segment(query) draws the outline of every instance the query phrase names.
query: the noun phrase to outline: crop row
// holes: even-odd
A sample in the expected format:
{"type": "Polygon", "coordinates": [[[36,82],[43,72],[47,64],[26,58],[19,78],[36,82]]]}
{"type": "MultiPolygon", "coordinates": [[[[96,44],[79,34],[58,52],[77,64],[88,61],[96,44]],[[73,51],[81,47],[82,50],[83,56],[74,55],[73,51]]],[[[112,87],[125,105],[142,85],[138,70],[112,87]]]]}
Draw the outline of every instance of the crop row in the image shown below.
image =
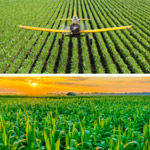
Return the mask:
{"type": "MultiPolygon", "coordinates": [[[[1,47],[2,52],[0,56],[1,58],[5,56],[6,56],[7,53],[11,53],[12,49],[22,40],[24,41],[30,34],[31,36],[31,32],[27,32],[26,30],[18,30],[18,25],[21,24],[22,24],[27,21],[29,25],[33,25],[38,24],[37,19],[40,21],[43,21],[38,19],[43,17],[41,16],[48,12],[44,10],[45,6],[44,3],[39,3],[35,2],[34,0],[35,3],[31,4],[32,3],[23,3],[22,5],[22,2],[14,3],[18,6],[13,6],[14,4],[10,3],[9,6],[7,6],[7,9],[5,9],[6,7],[3,7],[5,13],[3,14],[4,13],[0,14],[5,16],[2,17],[5,19],[7,19],[2,22],[1,26],[3,26],[4,27],[0,28],[4,30],[2,36],[3,34],[3,43],[5,44],[1,44],[2,48],[1,47]],[[25,8],[28,7],[28,9],[21,9],[24,5],[25,8]],[[29,9],[33,11],[30,15],[29,9]],[[14,11],[10,13],[7,11],[12,10],[14,11]],[[19,9],[14,8],[16,7],[19,7],[19,9]],[[36,4],[40,5],[41,6],[34,5],[36,4]],[[21,10],[27,10],[25,11],[21,12],[23,11],[21,10]],[[13,14],[15,15],[11,16],[11,14],[13,14]],[[14,19],[13,17],[18,17],[14,19]],[[38,7],[39,9],[36,8],[38,7]],[[6,22],[7,20],[7,23],[5,23],[6,22]],[[15,14],[13,13],[17,13],[15,14]],[[4,22],[5,24],[4,26],[4,22]],[[14,34],[15,32],[15,36],[14,34]]],[[[49,6],[48,4],[47,9],[49,6]]]]}
{"type": "MultiPolygon", "coordinates": [[[[120,49],[120,53],[124,53],[122,55],[122,57],[126,58],[125,62],[126,60],[128,64],[128,66],[132,66],[129,68],[133,69],[130,71],[134,72],[138,72],[138,69],[140,73],[141,72],[139,67],[138,66],[137,64],[136,66],[136,62],[134,64],[134,60],[135,58],[135,60],[139,58],[139,60],[137,61],[138,63],[140,59],[140,61],[143,61],[143,63],[142,63],[140,62],[140,66],[141,65],[145,68],[143,69],[147,69],[146,73],[147,72],[149,72],[149,65],[146,61],[144,57],[142,58],[138,52],[137,53],[133,47],[129,47],[131,45],[130,44],[127,40],[127,38],[125,38],[123,34],[121,34],[119,35],[123,38],[120,39],[123,40],[123,44],[120,40],[116,35],[116,33],[120,33],[120,31],[116,31],[118,32],[113,33],[115,32],[109,32],[108,35],[109,33],[111,38],[112,36],[112,39],[115,44],[115,47],[116,45],[119,51],[120,49]],[[127,56],[129,57],[130,55],[131,53],[130,61],[127,57],[127,56]],[[128,46],[127,48],[128,48],[130,49],[126,50],[126,47],[124,47],[127,46],[128,46]],[[144,62],[146,64],[144,66],[143,64],[144,62]],[[132,58],[133,55],[134,58],[132,58]],[[119,46],[121,46],[122,44],[122,47],[119,46]],[[125,43],[125,46],[124,46],[124,45],[125,43]],[[132,60],[132,64],[131,62],[132,60]],[[147,64],[147,68],[146,66],[147,64]]],[[[104,14],[100,16],[101,18],[102,23],[106,26],[104,27],[108,27],[110,26],[107,22],[108,19],[108,22],[111,22],[111,25],[115,26],[117,25],[113,24],[112,20],[106,16],[104,10],[102,14],[104,14]],[[105,18],[102,17],[105,16],[105,18]]],[[[98,22],[97,24],[99,25],[100,23],[98,22]]],[[[98,11],[100,8],[99,6],[99,8],[98,11]]],[[[102,9],[102,6],[101,7],[102,9]]],[[[105,36],[105,33],[104,34],[105,36]]]]}
{"type": "MultiPolygon", "coordinates": [[[[119,11],[117,11],[118,8],[116,8],[117,7],[113,4],[111,4],[115,7],[115,10],[119,15],[120,17],[117,16],[118,19],[119,17],[119,20],[121,16],[122,19],[123,17],[125,21],[126,19],[129,24],[133,24],[134,26],[133,30],[129,30],[130,33],[131,31],[131,36],[132,36],[147,49],[149,49],[149,43],[147,42],[150,42],[150,39],[148,35],[150,34],[149,29],[148,31],[149,26],[148,24],[138,19],[140,18],[138,17],[135,18],[134,14],[133,17],[132,17],[126,10],[124,14],[124,11],[120,11],[121,8],[122,10],[122,7],[120,7],[119,11]],[[129,17],[128,15],[130,15],[130,19],[129,17]],[[142,25],[144,24],[145,26],[142,25]]],[[[124,21],[121,19],[120,22],[122,22],[124,25],[124,21]]],[[[143,49],[145,48],[138,46],[143,49]]],[[[138,44],[137,41],[136,44],[138,44]]]]}
{"type": "MultiPolygon", "coordinates": [[[[28,32],[26,35],[26,39],[25,37],[19,42],[21,43],[19,43],[14,47],[10,49],[9,49],[8,53],[3,56],[4,57],[0,59],[2,60],[1,68],[0,68],[2,72],[4,68],[5,67],[10,63],[12,63],[11,61],[13,60],[15,56],[17,57],[21,51],[25,51],[24,50],[28,45],[32,45],[33,41],[33,37],[35,37],[40,34],[39,32],[29,31],[28,32]]],[[[47,17],[47,11],[43,14],[42,11],[43,11],[42,9],[40,13],[44,15],[43,16],[42,18],[41,16],[42,25],[48,21],[44,20],[43,22],[43,18],[45,18],[46,15],[47,17]]],[[[6,49],[5,51],[7,52],[6,49]]]]}
{"type": "MultiPolygon", "coordinates": [[[[45,45],[43,47],[43,44],[49,43],[47,42],[44,43],[44,42],[50,35],[50,33],[44,32],[35,32],[35,34],[34,35],[30,41],[22,51],[22,54],[21,54],[15,60],[12,65],[14,65],[14,67],[9,67],[13,69],[19,68],[17,66],[21,63],[22,63],[18,71],[20,73],[21,73],[21,69],[22,70],[26,72],[29,72],[30,69],[37,57],[38,53],[42,50],[45,45]],[[28,53],[29,51],[30,49],[30,53],[28,53]],[[26,65],[27,63],[28,65],[28,66],[26,65]],[[20,63],[17,62],[19,61],[20,63]]],[[[52,8],[51,13],[49,17],[49,20],[47,20],[47,19],[43,21],[42,25],[46,27],[52,27],[53,25],[53,23],[56,19],[59,13],[59,10],[56,9],[60,7],[61,7],[61,3],[60,2],[59,7],[58,6],[58,4],[53,7],[53,10],[52,8]],[[51,19],[51,23],[50,21],[51,19]]],[[[9,71],[12,72],[11,70],[9,71]]]]}
{"type": "MultiPolygon", "coordinates": [[[[149,57],[149,52],[145,50],[144,52],[144,48],[141,47],[139,48],[139,45],[134,48],[135,47],[132,47],[138,44],[136,40],[134,38],[133,39],[129,33],[129,31],[125,30],[127,31],[122,31],[125,33],[125,37],[123,34],[118,34],[122,32],[117,31],[119,32],[116,32],[121,40],[122,40],[124,44],[130,51],[130,52],[135,59],[136,61],[136,58],[138,63],[139,61],[139,65],[142,65],[140,66],[144,68],[142,69],[146,69],[145,72],[149,72],[149,64],[141,54],[146,54],[145,55],[145,57],[149,57]],[[135,48],[141,49],[139,51],[142,53],[140,54],[135,48]],[[130,42],[131,41],[133,45],[133,46],[132,46],[130,42]],[[130,39],[130,41],[127,40],[128,39],[130,39]],[[145,66],[144,64],[145,62],[145,66]]],[[[107,21],[111,23],[111,25],[114,25],[112,21],[112,20],[110,20],[105,14],[104,16],[109,20],[107,21]]],[[[115,19],[112,17],[113,15],[111,15],[110,19],[111,18],[113,18],[113,21],[115,19]]],[[[118,19],[119,21],[119,17],[116,16],[118,19]]],[[[103,13],[105,13],[104,10],[103,13]]],[[[121,25],[120,23],[119,25],[121,25]]]]}

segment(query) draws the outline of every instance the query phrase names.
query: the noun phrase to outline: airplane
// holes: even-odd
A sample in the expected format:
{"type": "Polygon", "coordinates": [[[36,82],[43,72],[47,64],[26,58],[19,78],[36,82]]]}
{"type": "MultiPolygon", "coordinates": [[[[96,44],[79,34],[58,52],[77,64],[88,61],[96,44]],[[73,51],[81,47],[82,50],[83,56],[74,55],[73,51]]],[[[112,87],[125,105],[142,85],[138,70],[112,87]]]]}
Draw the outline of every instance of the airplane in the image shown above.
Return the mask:
{"type": "Polygon", "coordinates": [[[90,39],[90,33],[103,32],[110,31],[119,30],[128,29],[132,28],[132,25],[117,27],[108,28],[96,29],[89,29],[81,30],[81,27],[79,21],[88,20],[92,20],[90,19],[79,19],[76,12],[76,9],[74,9],[74,14],[72,18],[73,19],[59,19],[57,20],[62,20],[71,21],[70,30],[62,29],[56,29],[42,28],[38,27],[26,26],[19,25],[20,28],[25,29],[31,30],[44,31],[51,32],[60,33],[59,45],[61,45],[63,42],[63,36],[65,33],[69,33],[70,35],[68,36],[77,36],[81,34],[82,33],[87,33],[88,35],[88,39],[91,46],[92,44],[92,39],[90,39]]]}

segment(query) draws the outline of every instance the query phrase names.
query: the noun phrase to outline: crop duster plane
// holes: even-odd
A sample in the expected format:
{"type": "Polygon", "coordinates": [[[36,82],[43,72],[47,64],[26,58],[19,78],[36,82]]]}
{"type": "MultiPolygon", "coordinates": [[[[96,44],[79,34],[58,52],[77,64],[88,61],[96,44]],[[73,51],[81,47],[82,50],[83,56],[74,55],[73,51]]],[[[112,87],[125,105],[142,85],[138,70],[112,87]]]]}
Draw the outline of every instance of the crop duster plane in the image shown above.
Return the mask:
{"type": "Polygon", "coordinates": [[[133,26],[131,25],[127,26],[115,27],[109,28],[95,29],[93,30],[89,29],[81,30],[81,27],[79,21],[84,20],[91,20],[89,19],[79,19],[76,13],[76,9],[74,9],[74,14],[72,19],[57,19],[60,20],[64,20],[71,21],[70,30],[62,29],[55,29],[43,28],[37,27],[25,26],[19,25],[20,28],[25,29],[31,30],[44,31],[51,32],[60,33],[59,45],[60,44],[62,44],[63,40],[63,34],[68,33],[71,35],[69,36],[77,36],[81,34],[82,33],[87,33],[88,35],[89,43],[92,44],[92,39],[90,39],[90,33],[103,32],[108,31],[121,30],[125,29],[129,29],[133,26]]]}

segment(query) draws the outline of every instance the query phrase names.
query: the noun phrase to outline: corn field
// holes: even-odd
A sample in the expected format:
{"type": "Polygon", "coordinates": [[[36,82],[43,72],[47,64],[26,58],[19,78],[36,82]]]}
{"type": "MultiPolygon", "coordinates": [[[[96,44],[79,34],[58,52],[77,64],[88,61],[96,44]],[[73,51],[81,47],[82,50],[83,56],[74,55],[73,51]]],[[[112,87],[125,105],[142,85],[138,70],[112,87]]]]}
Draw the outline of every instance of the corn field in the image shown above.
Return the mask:
{"type": "Polygon", "coordinates": [[[0,96],[0,149],[3,150],[59,150],[63,149],[78,150],[100,150],[98,149],[107,150],[129,150],[133,149],[138,150],[146,150],[150,149],[150,97],[142,96],[117,96],[87,97],[72,97],[68,96],[60,97],[22,97],[0,96]]]}

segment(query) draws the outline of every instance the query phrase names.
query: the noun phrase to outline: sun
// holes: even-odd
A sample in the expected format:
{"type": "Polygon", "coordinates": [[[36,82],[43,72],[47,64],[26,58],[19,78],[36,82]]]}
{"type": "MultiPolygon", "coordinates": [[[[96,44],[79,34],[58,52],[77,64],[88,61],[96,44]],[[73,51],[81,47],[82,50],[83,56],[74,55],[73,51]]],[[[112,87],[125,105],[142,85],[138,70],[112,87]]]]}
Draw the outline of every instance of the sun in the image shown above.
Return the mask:
{"type": "Polygon", "coordinates": [[[35,87],[39,84],[36,83],[32,83],[30,84],[35,87]]]}

